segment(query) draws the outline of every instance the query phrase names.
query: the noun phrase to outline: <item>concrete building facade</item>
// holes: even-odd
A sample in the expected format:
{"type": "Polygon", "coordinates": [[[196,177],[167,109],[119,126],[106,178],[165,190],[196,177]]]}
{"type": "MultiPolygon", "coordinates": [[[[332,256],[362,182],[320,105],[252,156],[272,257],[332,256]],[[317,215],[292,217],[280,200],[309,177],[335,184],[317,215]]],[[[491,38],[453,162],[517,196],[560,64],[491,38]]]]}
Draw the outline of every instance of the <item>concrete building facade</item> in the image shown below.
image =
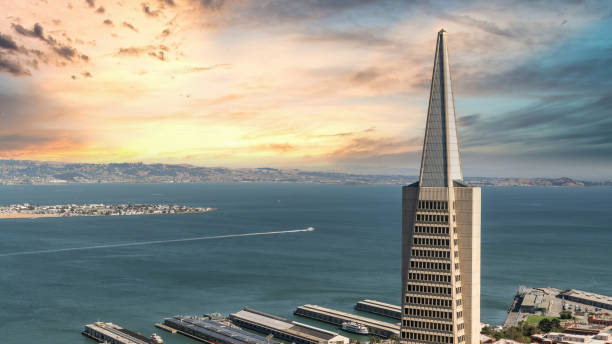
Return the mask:
{"type": "Polygon", "coordinates": [[[481,197],[480,188],[469,186],[463,182],[461,162],[457,131],[449,56],[446,30],[438,32],[419,182],[403,187],[402,272],[402,316],[400,340],[405,343],[424,344],[435,343],[458,344],[477,344],[480,340],[480,291],[481,197]]]}

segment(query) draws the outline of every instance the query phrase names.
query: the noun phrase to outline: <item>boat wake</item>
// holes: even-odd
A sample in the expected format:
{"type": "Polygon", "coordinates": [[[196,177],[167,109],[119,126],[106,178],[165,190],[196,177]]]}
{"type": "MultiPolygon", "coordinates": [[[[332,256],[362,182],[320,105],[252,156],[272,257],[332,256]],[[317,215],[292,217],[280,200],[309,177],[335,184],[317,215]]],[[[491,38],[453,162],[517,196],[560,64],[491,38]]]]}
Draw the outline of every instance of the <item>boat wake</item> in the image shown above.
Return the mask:
{"type": "Polygon", "coordinates": [[[139,246],[186,242],[208,240],[255,236],[274,235],[314,231],[314,227],[309,227],[304,229],[284,230],[280,231],[260,232],[209,236],[163,240],[149,241],[122,243],[108,244],[91,246],[67,248],[43,250],[26,251],[7,253],[0,253],[0,257],[7,257],[29,255],[46,254],[76,251],[101,249],[139,246]]]}

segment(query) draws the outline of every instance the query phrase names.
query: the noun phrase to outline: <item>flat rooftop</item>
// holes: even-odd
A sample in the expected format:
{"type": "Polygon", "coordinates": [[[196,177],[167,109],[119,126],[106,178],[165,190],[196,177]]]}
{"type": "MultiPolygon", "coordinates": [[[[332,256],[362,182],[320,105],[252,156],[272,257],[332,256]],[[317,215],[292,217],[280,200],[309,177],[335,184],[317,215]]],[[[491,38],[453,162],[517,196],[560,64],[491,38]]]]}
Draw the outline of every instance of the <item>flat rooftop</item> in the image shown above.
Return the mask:
{"type": "Polygon", "coordinates": [[[118,342],[126,344],[150,344],[154,343],[154,341],[141,335],[128,330],[121,327],[115,324],[111,323],[100,322],[96,322],[96,323],[85,325],[86,331],[89,329],[113,339],[118,342]]]}
{"type": "Polygon", "coordinates": [[[298,307],[298,309],[302,308],[302,309],[314,311],[319,313],[323,313],[340,318],[358,322],[368,326],[376,327],[388,330],[389,331],[399,333],[400,327],[401,326],[390,323],[349,313],[323,307],[316,305],[307,304],[302,306],[298,307]]]}
{"type": "Polygon", "coordinates": [[[563,296],[570,296],[581,299],[607,304],[612,306],[612,297],[602,295],[584,291],[574,289],[570,289],[562,292],[558,295],[563,296]]]}
{"type": "MultiPolygon", "coordinates": [[[[198,333],[211,337],[216,337],[227,343],[238,344],[242,344],[246,343],[251,344],[268,344],[268,340],[264,337],[258,335],[235,327],[228,326],[213,320],[197,319],[197,318],[178,316],[165,319],[165,323],[168,325],[172,325],[172,324],[188,328],[198,333]]],[[[271,339],[270,344],[279,343],[279,342],[271,339]]]]}
{"type": "Polygon", "coordinates": [[[357,302],[359,303],[374,306],[380,308],[388,309],[388,310],[396,312],[401,312],[401,306],[387,303],[379,301],[367,299],[357,302]]]}
{"type": "Polygon", "coordinates": [[[280,332],[284,332],[291,335],[305,338],[317,341],[327,341],[335,337],[339,336],[339,334],[297,322],[282,318],[245,307],[244,309],[230,316],[233,317],[266,327],[280,332]]]}

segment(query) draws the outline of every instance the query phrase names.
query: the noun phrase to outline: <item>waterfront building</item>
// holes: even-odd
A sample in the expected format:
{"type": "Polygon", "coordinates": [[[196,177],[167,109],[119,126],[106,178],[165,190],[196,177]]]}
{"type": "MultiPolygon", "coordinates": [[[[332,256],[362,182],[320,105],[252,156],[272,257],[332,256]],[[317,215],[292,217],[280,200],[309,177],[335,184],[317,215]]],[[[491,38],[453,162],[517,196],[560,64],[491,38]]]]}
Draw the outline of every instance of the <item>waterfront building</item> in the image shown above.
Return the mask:
{"type": "Polygon", "coordinates": [[[570,301],[579,303],[597,308],[612,310],[612,297],[602,295],[574,289],[562,291],[559,295],[562,299],[570,301]]]}
{"type": "Polygon", "coordinates": [[[230,315],[230,320],[236,325],[250,330],[259,332],[268,335],[272,335],[276,338],[288,342],[298,344],[349,344],[349,338],[343,336],[333,332],[280,317],[269,314],[246,307],[242,310],[230,315]]]}
{"type": "Polygon", "coordinates": [[[612,315],[611,315],[607,313],[599,313],[601,314],[596,314],[588,317],[588,323],[592,324],[596,324],[608,326],[612,326],[612,315]]]}
{"type": "Polygon", "coordinates": [[[99,343],[124,344],[157,344],[156,340],[142,336],[142,335],[123,328],[113,323],[100,322],[85,325],[82,334],[99,342],[99,343]]]}
{"type": "Polygon", "coordinates": [[[279,341],[270,339],[241,329],[227,324],[222,321],[215,320],[208,318],[199,318],[184,316],[176,316],[164,319],[164,325],[179,332],[180,333],[189,337],[206,343],[229,344],[281,344],[279,341]]]}
{"type": "Polygon", "coordinates": [[[481,197],[480,188],[470,186],[463,182],[461,159],[457,130],[447,36],[447,31],[441,30],[438,34],[436,47],[419,181],[403,188],[402,273],[402,305],[401,342],[408,343],[478,344],[480,339],[480,229],[481,197]]]}
{"type": "Polygon", "coordinates": [[[396,319],[401,320],[401,306],[387,303],[375,300],[366,299],[356,302],[355,309],[359,311],[371,313],[379,315],[396,319]]]}
{"type": "Polygon", "coordinates": [[[612,343],[612,335],[609,333],[600,333],[596,335],[582,335],[562,333],[550,332],[551,333],[539,334],[535,334],[531,336],[533,342],[541,344],[608,344],[612,343]]]}

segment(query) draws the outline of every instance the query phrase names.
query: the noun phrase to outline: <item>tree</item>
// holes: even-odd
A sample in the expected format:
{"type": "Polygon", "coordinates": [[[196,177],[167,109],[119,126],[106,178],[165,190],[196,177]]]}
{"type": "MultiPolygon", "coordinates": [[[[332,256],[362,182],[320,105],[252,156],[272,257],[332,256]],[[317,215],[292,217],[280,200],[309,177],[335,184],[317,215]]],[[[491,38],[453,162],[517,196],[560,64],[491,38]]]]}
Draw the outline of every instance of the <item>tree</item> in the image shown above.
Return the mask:
{"type": "Polygon", "coordinates": [[[572,317],[572,312],[568,310],[565,310],[560,313],[560,319],[571,319],[572,317]]]}
{"type": "Polygon", "coordinates": [[[538,329],[546,333],[550,332],[553,326],[553,325],[550,319],[545,318],[541,320],[540,321],[538,324],[538,329]]]}
{"type": "Polygon", "coordinates": [[[481,334],[490,335],[492,335],[494,331],[493,330],[490,326],[484,326],[481,331],[481,334]]]}

